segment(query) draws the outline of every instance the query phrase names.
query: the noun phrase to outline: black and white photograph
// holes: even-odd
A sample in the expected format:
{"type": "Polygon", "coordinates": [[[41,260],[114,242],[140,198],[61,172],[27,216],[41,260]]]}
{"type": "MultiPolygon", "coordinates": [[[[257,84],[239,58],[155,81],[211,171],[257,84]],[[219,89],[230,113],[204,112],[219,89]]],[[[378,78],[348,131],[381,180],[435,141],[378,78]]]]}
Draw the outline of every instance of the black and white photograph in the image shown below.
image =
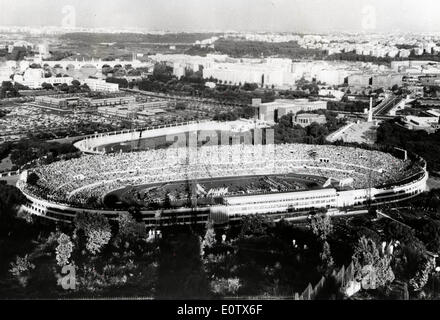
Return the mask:
{"type": "Polygon", "coordinates": [[[107,0],[0,0],[0,300],[136,300],[144,304],[166,301],[163,308],[177,319],[184,316],[194,319],[249,315],[255,318],[271,318],[264,302],[277,301],[292,307],[312,301],[344,300],[344,304],[359,300],[440,300],[440,2],[433,0],[107,0]]]}

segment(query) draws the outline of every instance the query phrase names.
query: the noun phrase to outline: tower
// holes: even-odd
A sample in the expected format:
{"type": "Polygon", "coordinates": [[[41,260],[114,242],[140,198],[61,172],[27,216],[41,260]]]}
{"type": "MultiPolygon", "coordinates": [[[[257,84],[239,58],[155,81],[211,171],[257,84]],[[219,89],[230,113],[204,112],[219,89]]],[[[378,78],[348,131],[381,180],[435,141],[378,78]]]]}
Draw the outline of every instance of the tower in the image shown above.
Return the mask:
{"type": "Polygon", "coordinates": [[[368,120],[366,121],[370,122],[373,122],[373,106],[372,97],[370,97],[370,101],[368,115],[368,120]]]}

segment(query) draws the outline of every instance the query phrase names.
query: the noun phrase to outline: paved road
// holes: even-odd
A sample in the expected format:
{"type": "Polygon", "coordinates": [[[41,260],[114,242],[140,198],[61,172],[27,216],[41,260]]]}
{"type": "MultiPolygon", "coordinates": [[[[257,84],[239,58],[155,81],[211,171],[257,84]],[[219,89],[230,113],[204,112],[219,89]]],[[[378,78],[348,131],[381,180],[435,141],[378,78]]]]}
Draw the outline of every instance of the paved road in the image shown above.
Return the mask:
{"type": "Polygon", "coordinates": [[[13,176],[5,177],[0,177],[0,181],[7,181],[5,182],[9,185],[13,185],[15,186],[19,176],[17,175],[13,176]]]}
{"type": "Polygon", "coordinates": [[[392,95],[394,96],[391,96],[387,99],[383,101],[377,106],[376,106],[374,112],[373,110],[373,115],[376,116],[383,116],[387,114],[392,108],[402,100],[402,97],[392,95]]]}

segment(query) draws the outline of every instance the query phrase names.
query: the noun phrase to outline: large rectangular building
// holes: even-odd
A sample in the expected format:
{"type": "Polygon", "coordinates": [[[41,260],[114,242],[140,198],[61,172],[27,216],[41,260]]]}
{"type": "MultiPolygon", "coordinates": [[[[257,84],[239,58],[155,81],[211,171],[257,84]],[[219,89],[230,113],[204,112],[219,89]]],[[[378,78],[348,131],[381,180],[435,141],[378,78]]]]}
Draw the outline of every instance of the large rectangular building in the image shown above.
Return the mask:
{"type": "Polygon", "coordinates": [[[94,79],[88,78],[90,79],[85,79],[84,82],[89,87],[91,91],[113,92],[118,92],[119,90],[119,85],[115,83],[110,83],[100,79],[94,79]]]}
{"type": "Polygon", "coordinates": [[[292,122],[295,126],[295,124],[302,126],[302,127],[306,127],[313,123],[324,124],[326,123],[326,119],[325,115],[320,114],[306,113],[300,113],[302,114],[298,114],[292,118],[292,122]]]}
{"type": "Polygon", "coordinates": [[[79,103],[80,97],[76,96],[75,96],[53,95],[55,96],[36,96],[34,101],[38,104],[44,105],[52,107],[65,109],[70,107],[77,106],[79,103]]]}
{"type": "Polygon", "coordinates": [[[136,102],[136,98],[133,96],[123,96],[119,97],[115,97],[96,99],[88,99],[87,104],[92,107],[107,106],[117,105],[132,104],[136,102]]]}
{"type": "Polygon", "coordinates": [[[203,70],[203,77],[206,79],[213,78],[228,84],[234,84],[255,83],[262,87],[275,85],[273,86],[293,85],[295,79],[293,78],[290,70],[285,68],[292,68],[281,63],[276,65],[272,60],[272,63],[214,63],[203,70]]]}
{"type": "Polygon", "coordinates": [[[293,100],[289,99],[278,99],[273,102],[267,103],[261,103],[261,100],[254,99],[253,106],[258,109],[258,119],[266,122],[270,124],[277,123],[281,117],[290,113],[295,114],[302,110],[307,112],[324,109],[327,109],[327,101],[317,100],[319,101],[310,101],[307,99],[297,99],[293,100]]]}
{"type": "Polygon", "coordinates": [[[388,88],[392,88],[394,85],[401,86],[403,82],[403,78],[402,74],[380,74],[376,75],[372,75],[372,87],[388,88]]]}
{"type": "Polygon", "coordinates": [[[348,84],[349,86],[360,87],[368,87],[371,83],[371,75],[365,74],[353,74],[348,76],[348,84]]]}

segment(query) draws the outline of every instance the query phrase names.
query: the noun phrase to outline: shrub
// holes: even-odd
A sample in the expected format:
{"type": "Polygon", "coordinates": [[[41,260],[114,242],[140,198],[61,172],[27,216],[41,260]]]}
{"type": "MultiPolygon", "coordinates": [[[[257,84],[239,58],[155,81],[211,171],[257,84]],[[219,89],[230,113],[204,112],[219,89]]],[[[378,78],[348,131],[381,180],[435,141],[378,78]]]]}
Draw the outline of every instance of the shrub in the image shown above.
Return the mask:
{"type": "Polygon", "coordinates": [[[20,284],[24,287],[27,285],[31,270],[35,269],[35,265],[30,261],[29,255],[26,255],[23,257],[16,256],[16,261],[11,263],[11,269],[9,270],[11,274],[15,277],[16,277],[20,284]]]}
{"type": "Polygon", "coordinates": [[[219,295],[223,296],[229,294],[235,294],[237,293],[241,286],[240,280],[237,278],[231,278],[227,279],[223,278],[219,278],[211,281],[210,285],[213,293],[219,295]]]}

